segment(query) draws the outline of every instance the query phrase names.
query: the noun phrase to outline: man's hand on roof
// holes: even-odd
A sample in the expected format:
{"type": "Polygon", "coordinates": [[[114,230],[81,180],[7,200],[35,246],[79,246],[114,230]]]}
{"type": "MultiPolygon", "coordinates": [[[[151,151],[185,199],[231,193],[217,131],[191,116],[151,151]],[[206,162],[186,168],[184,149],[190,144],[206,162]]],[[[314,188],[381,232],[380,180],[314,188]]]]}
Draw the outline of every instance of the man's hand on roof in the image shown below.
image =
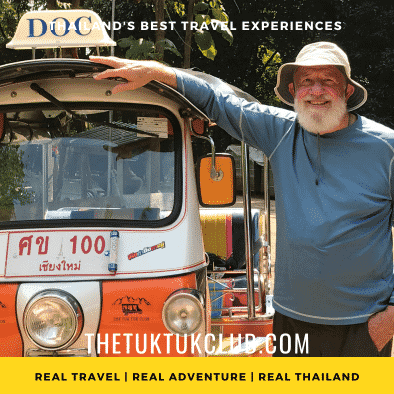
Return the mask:
{"type": "Polygon", "coordinates": [[[173,88],[177,88],[176,74],[171,68],[155,61],[142,61],[122,59],[115,57],[108,57],[90,56],[91,61],[108,65],[115,69],[109,69],[101,73],[94,76],[94,79],[99,80],[109,78],[123,78],[129,82],[118,84],[112,91],[113,94],[124,91],[137,89],[154,80],[164,83],[173,88]]]}

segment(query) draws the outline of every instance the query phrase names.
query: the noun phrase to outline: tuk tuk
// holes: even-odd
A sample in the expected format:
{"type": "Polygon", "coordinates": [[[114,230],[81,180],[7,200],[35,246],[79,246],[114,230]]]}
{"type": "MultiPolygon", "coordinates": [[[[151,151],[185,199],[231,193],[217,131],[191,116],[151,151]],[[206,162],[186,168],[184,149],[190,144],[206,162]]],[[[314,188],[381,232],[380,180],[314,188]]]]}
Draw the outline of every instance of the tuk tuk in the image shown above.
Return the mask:
{"type": "MultiPolygon", "coordinates": [[[[265,195],[265,207],[251,210],[248,176],[248,148],[242,143],[243,190],[243,209],[234,208],[234,163],[230,155],[215,152],[214,144],[207,134],[209,119],[178,92],[158,82],[152,82],[142,88],[113,95],[110,90],[120,81],[114,80],[94,81],[93,76],[109,67],[85,60],[60,58],[36,59],[0,66],[0,156],[3,170],[0,179],[0,356],[26,357],[195,356],[269,356],[272,352],[272,309],[269,291],[270,252],[269,197],[265,195]],[[202,138],[211,141],[212,153],[196,161],[192,154],[192,140],[202,138]]],[[[98,16],[88,10],[25,13],[10,47],[25,49],[116,45],[108,36],[98,16]]],[[[268,163],[265,158],[265,177],[268,185],[268,163]]]]}

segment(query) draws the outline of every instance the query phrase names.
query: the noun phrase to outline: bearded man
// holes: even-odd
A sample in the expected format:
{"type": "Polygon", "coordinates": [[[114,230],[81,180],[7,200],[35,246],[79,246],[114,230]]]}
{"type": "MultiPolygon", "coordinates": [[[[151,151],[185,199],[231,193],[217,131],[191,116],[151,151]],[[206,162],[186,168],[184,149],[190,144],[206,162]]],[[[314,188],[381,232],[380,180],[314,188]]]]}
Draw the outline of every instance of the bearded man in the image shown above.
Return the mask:
{"type": "MultiPolygon", "coordinates": [[[[115,86],[113,93],[140,87],[155,79],[177,89],[228,133],[254,147],[262,150],[270,159],[275,180],[277,223],[277,249],[273,306],[276,311],[274,318],[274,334],[278,337],[284,333],[301,336],[307,333],[309,340],[309,356],[390,356],[394,331],[394,285],[391,222],[394,191],[394,132],[388,128],[354,113],[367,99],[366,89],[351,79],[349,62],[345,53],[337,45],[327,42],[318,42],[304,46],[294,63],[283,64],[278,73],[278,80],[275,91],[280,100],[295,108],[295,112],[246,101],[234,95],[229,86],[219,80],[213,85],[184,71],[170,68],[155,62],[141,62],[109,58],[91,58],[116,68],[99,74],[96,78],[123,77],[129,82],[115,86]]],[[[285,355],[276,352],[275,356],[299,356],[293,351],[285,355]]]]}

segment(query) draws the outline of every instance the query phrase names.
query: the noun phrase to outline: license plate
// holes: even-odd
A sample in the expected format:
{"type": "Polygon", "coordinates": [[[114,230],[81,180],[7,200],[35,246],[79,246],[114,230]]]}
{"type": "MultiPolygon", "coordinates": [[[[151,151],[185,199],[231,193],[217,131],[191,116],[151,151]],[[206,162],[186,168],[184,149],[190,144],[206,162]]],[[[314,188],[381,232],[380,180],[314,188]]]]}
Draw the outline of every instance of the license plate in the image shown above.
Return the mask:
{"type": "Polygon", "coordinates": [[[13,233],[9,234],[9,239],[5,273],[6,277],[46,276],[83,275],[97,275],[108,274],[108,265],[109,259],[108,254],[110,243],[110,232],[98,231],[56,231],[13,233]]]}

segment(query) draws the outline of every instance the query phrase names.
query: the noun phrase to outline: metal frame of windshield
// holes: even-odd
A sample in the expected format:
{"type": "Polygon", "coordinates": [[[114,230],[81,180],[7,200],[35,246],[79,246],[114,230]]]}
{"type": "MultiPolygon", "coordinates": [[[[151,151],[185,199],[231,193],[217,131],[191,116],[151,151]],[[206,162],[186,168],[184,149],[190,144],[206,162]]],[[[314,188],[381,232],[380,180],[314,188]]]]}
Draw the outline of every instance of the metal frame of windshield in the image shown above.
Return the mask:
{"type": "MultiPolygon", "coordinates": [[[[14,221],[0,222],[0,230],[15,229],[50,228],[56,228],[61,227],[65,228],[80,227],[107,227],[130,228],[150,228],[152,229],[165,227],[172,224],[179,216],[181,212],[183,201],[183,164],[182,134],[179,122],[175,115],[170,111],[165,108],[155,105],[124,103],[116,103],[92,102],[77,102],[76,103],[64,102],[68,107],[76,110],[89,109],[123,110],[136,111],[140,110],[149,113],[161,113],[169,119],[172,125],[174,133],[174,204],[171,215],[163,219],[153,220],[136,220],[102,219],[75,219],[71,220],[67,219],[36,220],[14,221]]],[[[56,108],[52,103],[34,103],[29,105],[27,104],[5,105],[0,106],[0,113],[26,111],[41,109],[51,110],[56,108]]]]}

